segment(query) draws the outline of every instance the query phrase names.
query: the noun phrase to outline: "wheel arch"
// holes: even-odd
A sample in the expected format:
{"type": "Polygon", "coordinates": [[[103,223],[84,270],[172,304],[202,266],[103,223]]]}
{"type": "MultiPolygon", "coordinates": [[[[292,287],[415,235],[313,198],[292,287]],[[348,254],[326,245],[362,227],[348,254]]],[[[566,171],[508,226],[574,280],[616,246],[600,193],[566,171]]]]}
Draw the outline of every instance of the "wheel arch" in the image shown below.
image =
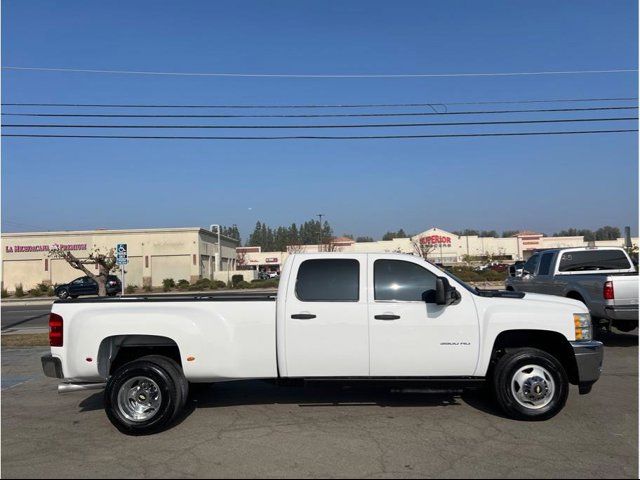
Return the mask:
{"type": "Polygon", "coordinates": [[[563,365],[572,384],[578,384],[578,369],[573,349],[570,343],[565,336],[557,332],[546,330],[535,330],[527,329],[525,330],[508,330],[500,333],[496,338],[492,349],[490,366],[487,376],[491,374],[493,367],[499,358],[509,349],[524,348],[535,348],[543,351],[553,356],[563,365]]]}
{"type": "Polygon", "coordinates": [[[182,367],[181,354],[180,349],[176,341],[168,337],[153,335],[137,335],[116,335],[107,337],[102,340],[99,347],[98,356],[98,370],[100,375],[105,378],[109,376],[118,368],[122,365],[138,358],[150,355],[162,355],[175,361],[182,367]]]}

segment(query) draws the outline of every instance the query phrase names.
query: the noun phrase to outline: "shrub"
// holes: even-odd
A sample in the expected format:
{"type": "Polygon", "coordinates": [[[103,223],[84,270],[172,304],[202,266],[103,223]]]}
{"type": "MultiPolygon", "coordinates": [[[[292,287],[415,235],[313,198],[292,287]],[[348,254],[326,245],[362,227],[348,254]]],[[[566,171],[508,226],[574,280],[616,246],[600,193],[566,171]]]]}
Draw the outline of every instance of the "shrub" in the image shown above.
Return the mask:
{"type": "Polygon", "coordinates": [[[249,284],[249,288],[277,288],[279,284],[279,279],[269,279],[267,280],[254,280],[249,284]]]}
{"type": "Polygon", "coordinates": [[[166,292],[171,290],[171,289],[176,287],[176,284],[173,278],[168,278],[163,280],[163,291],[165,291],[166,292]]]}
{"type": "Polygon", "coordinates": [[[145,285],[143,288],[144,292],[152,292],[152,288],[151,285],[145,285]]]}
{"type": "Polygon", "coordinates": [[[19,298],[22,297],[26,296],[25,295],[22,284],[19,284],[15,286],[15,296],[19,298]]]}
{"type": "Polygon", "coordinates": [[[37,285],[36,288],[40,293],[42,295],[46,295],[50,288],[50,286],[44,283],[41,283],[37,285]]]}
{"type": "Polygon", "coordinates": [[[186,279],[182,279],[178,281],[176,285],[179,290],[185,290],[189,288],[190,287],[190,283],[186,279]]]}
{"type": "Polygon", "coordinates": [[[244,276],[240,274],[236,274],[232,276],[232,283],[234,286],[240,283],[240,282],[244,282],[244,276]]]}
{"type": "Polygon", "coordinates": [[[130,294],[134,294],[138,287],[134,285],[127,285],[126,290],[125,288],[125,293],[130,294]]]}
{"type": "Polygon", "coordinates": [[[9,297],[9,295],[8,291],[4,288],[2,288],[1,291],[1,298],[5,298],[9,297]]]}
{"type": "Polygon", "coordinates": [[[34,297],[38,297],[42,295],[41,291],[37,288],[32,288],[34,289],[31,289],[27,292],[29,296],[34,297]]]}
{"type": "Polygon", "coordinates": [[[244,289],[251,288],[251,284],[250,283],[243,280],[240,281],[234,284],[233,288],[240,289],[244,289]]]}

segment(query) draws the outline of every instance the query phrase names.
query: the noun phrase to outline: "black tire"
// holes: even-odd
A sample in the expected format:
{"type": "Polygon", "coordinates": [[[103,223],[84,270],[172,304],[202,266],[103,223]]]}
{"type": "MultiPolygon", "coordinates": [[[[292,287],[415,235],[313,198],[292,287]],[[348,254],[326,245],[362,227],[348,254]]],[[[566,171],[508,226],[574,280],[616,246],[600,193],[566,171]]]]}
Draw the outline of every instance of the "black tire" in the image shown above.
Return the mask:
{"type": "Polygon", "coordinates": [[[64,288],[58,291],[57,296],[61,299],[65,299],[69,297],[69,293],[68,289],[64,288]]]}
{"type": "Polygon", "coordinates": [[[159,432],[169,427],[185,405],[186,397],[183,382],[180,377],[185,378],[181,371],[174,361],[165,357],[157,356],[147,356],[128,363],[122,366],[109,378],[105,391],[105,410],[109,419],[115,427],[123,433],[130,435],[144,435],[159,432]],[[157,385],[158,390],[161,395],[159,404],[154,415],[147,419],[137,421],[127,418],[118,400],[121,387],[137,377],[143,377],[152,381],[157,385]]]}
{"type": "Polygon", "coordinates": [[[169,371],[176,385],[179,387],[181,395],[181,400],[179,406],[179,410],[182,410],[186,404],[189,392],[189,383],[185,377],[181,366],[171,359],[167,357],[159,355],[151,355],[140,358],[140,360],[144,360],[156,363],[169,371]]]}
{"type": "Polygon", "coordinates": [[[508,351],[498,361],[493,372],[493,385],[495,398],[500,406],[507,416],[520,420],[546,420],[551,418],[561,411],[567,401],[569,389],[569,382],[567,374],[563,366],[556,358],[541,350],[532,348],[523,348],[508,351]],[[553,381],[555,387],[551,396],[551,400],[545,405],[539,408],[532,406],[525,406],[517,400],[512,387],[512,382],[519,369],[529,365],[533,365],[541,367],[547,371],[553,381]]]}

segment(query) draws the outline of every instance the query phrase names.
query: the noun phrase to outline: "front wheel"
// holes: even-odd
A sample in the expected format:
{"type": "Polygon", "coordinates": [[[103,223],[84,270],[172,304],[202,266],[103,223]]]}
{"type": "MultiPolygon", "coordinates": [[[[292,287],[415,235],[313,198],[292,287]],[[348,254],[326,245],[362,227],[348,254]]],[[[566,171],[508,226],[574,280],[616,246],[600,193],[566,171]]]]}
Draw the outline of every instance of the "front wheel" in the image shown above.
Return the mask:
{"type": "Polygon", "coordinates": [[[58,296],[61,299],[65,299],[69,297],[69,291],[65,288],[64,288],[60,290],[59,289],[58,296]]]}
{"type": "Polygon", "coordinates": [[[569,386],[568,376],[564,368],[557,359],[544,351],[532,348],[524,348],[509,351],[499,359],[495,367],[493,378],[493,385],[495,396],[501,408],[509,417],[522,420],[545,420],[553,417],[562,410],[568,398],[569,386]]]}
{"type": "Polygon", "coordinates": [[[105,391],[105,410],[109,419],[115,427],[123,433],[131,435],[144,435],[158,432],[168,427],[176,418],[181,411],[185,404],[188,391],[187,383],[178,364],[166,357],[148,356],[128,363],[119,368],[108,380],[105,391]]]}

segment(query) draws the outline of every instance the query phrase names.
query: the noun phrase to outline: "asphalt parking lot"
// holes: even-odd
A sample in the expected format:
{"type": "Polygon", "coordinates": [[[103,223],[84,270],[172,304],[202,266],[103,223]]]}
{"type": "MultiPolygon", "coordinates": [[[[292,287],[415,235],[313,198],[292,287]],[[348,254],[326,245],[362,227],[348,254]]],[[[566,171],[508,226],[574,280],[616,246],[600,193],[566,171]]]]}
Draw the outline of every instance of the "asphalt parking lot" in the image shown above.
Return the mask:
{"type": "Polygon", "coordinates": [[[590,395],[580,397],[573,386],[566,409],[551,421],[532,423],[507,420],[480,394],[426,393],[422,391],[391,392],[387,390],[359,389],[278,388],[262,382],[236,382],[212,387],[195,395],[188,414],[171,430],[149,437],[126,437],[112,427],[102,410],[102,392],[81,392],[58,396],[55,381],[41,375],[39,357],[47,348],[4,348],[2,354],[2,477],[9,478],[42,477],[368,477],[380,478],[397,477],[565,477],[638,477],[638,334],[606,336],[605,371],[590,395]]]}

